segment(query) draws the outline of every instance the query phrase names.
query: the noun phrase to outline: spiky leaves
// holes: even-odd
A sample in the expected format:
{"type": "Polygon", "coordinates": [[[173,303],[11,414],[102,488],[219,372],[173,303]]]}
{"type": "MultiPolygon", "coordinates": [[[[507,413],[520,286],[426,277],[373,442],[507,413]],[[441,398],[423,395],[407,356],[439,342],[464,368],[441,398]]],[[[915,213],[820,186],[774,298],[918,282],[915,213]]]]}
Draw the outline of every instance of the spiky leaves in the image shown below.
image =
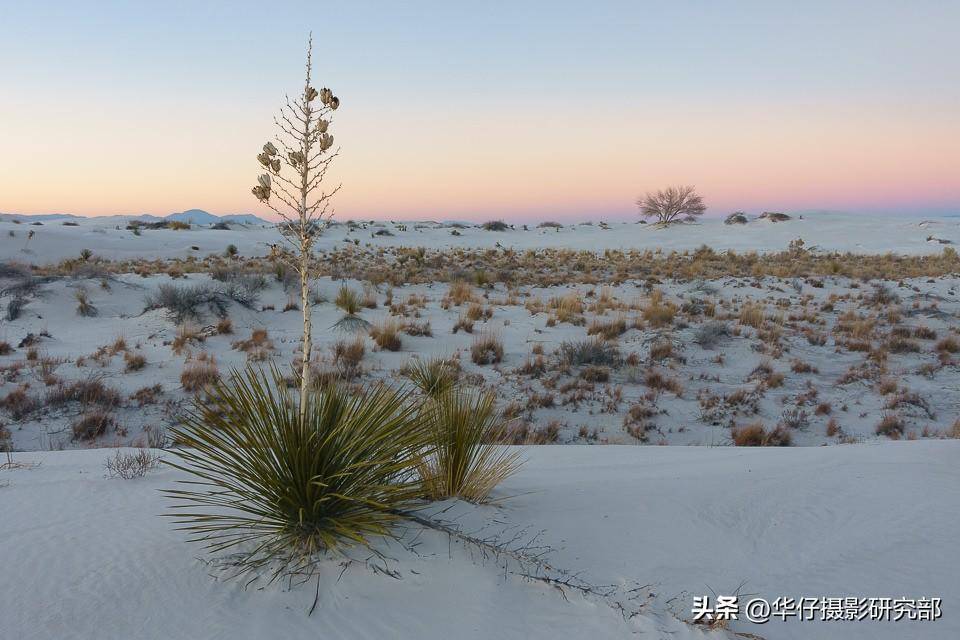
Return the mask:
{"type": "Polygon", "coordinates": [[[305,419],[300,419],[298,404],[276,369],[269,375],[250,368],[214,385],[208,396],[201,398],[173,434],[185,447],[173,451],[178,460],[169,464],[190,475],[179,487],[166,492],[174,501],[171,514],[193,540],[203,542],[210,552],[236,551],[241,572],[274,563],[286,570],[304,565],[314,554],[348,544],[367,544],[371,536],[390,536],[398,511],[408,507],[424,493],[413,471],[424,455],[427,430],[421,411],[403,395],[381,386],[354,395],[329,384],[307,395],[305,419]]]}
{"type": "Polygon", "coordinates": [[[495,407],[493,394],[455,388],[428,401],[425,411],[431,442],[430,450],[419,467],[426,495],[435,500],[457,497],[473,502],[481,502],[487,499],[494,488],[518,469],[521,463],[519,453],[501,445],[483,443],[497,441],[503,430],[503,419],[495,407]]]}
{"type": "Polygon", "coordinates": [[[438,398],[446,394],[454,388],[458,380],[459,372],[456,366],[449,361],[440,359],[422,360],[416,359],[410,361],[405,368],[405,374],[421,393],[433,398],[438,398]]]}

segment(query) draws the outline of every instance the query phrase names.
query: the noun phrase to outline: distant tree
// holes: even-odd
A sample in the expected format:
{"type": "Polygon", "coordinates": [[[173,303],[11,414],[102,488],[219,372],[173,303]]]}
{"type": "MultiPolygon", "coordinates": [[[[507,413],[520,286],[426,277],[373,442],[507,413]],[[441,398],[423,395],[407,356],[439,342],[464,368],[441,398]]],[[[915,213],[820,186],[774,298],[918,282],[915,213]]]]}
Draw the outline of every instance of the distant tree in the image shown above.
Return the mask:
{"type": "Polygon", "coordinates": [[[340,187],[327,190],[323,181],[337,151],[331,152],[333,137],[328,131],[332,113],[339,107],[339,100],[328,87],[318,90],[312,86],[312,34],[308,43],[305,84],[301,94],[292,99],[287,97],[286,104],[274,122],[279,131],[276,140],[279,147],[268,141],[256,158],[267,172],[260,175],[252,193],[283,219],[279,228],[289,247],[275,251],[275,255],[294,268],[299,276],[303,322],[299,407],[301,419],[305,416],[311,375],[312,331],[309,279],[316,267],[312,252],[313,243],[321,228],[320,221],[332,215],[331,200],[340,187]]]}
{"type": "Polygon", "coordinates": [[[666,224],[673,222],[679,217],[692,218],[703,214],[706,209],[701,196],[697,194],[694,186],[676,186],[653,192],[649,192],[637,201],[642,217],[656,217],[659,223],[666,224]]]}

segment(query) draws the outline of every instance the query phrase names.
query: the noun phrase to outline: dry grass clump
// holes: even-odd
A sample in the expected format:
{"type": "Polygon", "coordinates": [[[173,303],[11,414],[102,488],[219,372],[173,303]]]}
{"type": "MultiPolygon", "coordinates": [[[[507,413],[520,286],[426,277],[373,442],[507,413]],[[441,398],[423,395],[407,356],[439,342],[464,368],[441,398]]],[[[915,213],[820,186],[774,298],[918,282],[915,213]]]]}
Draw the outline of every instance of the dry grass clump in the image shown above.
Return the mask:
{"type": "Polygon", "coordinates": [[[940,340],[935,346],[935,350],[942,353],[954,354],[960,352],[960,342],[951,335],[940,340]]]}
{"type": "Polygon", "coordinates": [[[129,453],[118,449],[113,457],[106,461],[105,466],[110,477],[117,477],[128,480],[145,476],[149,471],[158,467],[160,460],[159,455],[147,449],[138,449],[136,453],[129,453]]]}
{"type": "Polygon", "coordinates": [[[362,306],[359,294],[349,286],[344,284],[339,289],[334,302],[336,306],[350,316],[356,315],[360,311],[362,306]]]}
{"type": "Polygon", "coordinates": [[[69,384],[60,383],[46,398],[47,404],[51,406],[60,406],[72,402],[76,402],[84,406],[95,405],[105,409],[119,406],[122,399],[120,393],[111,387],[107,386],[100,377],[91,376],[85,379],[75,381],[69,384]]]}
{"type": "Polygon", "coordinates": [[[650,359],[653,361],[661,361],[673,356],[673,343],[669,340],[659,340],[650,345],[650,359]]]}
{"type": "Polygon", "coordinates": [[[495,410],[493,393],[479,393],[462,390],[449,390],[434,397],[427,409],[431,453],[425,457],[418,467],[426,495],[429,499],[436,500],[458,497],[471,502],[481,502],[487,499],[494,488],[520,467],[519,453],[496,445],[483,444],[502,439],[505,429],[501,415],[495,410]]]}
{"type": "Polygon", "coordinates": [[[28,386],[22,385],[10,392],[0,400],[0,408],[8,412],[13,419],[17,421],[24,420],[31,414],[40,409],[40,402],[33,396],[28,393],[28,386]]]}
{"type": "Polygon", "coordinates": [[[456,334],[459,330],[472,335],[474,327],[474,322],[467,317],[466,314],[461,314],[452,329],[452,333],[456,334]]]}
{"type": "Polygon", "coordinates": [[[362,372],[362,368],[361,364],[366,352],[366,348],[364,339],[360,337],[356,337],[353,341],[338,341],[333,346],[333,358],[342,378],[349,380],[355,378],[362,372]]]}
{"type": "Polygon", "coordinates": [[[387,319],[371,327],[369,334],[379,348],[383,350],[394,351],[400,351],[402,344],[400,333],[403,327],[397,320],[387,319]]]}
{"type": "Polygon", "coordinates": [[[564,322],[576,325],[583,324],[582,314],[584,309],[582,301],[577,292],[571,292],[561,296],[552,298],[548,303],[548,307],[553,310],[554,315],[556,322],[564,322]]]}
{"type": "Polygon", "coordinates": [[[102,410],[92,410],[87,412],[78,419],[71,425],[71,429],[74,440],[90,441],[99,437],[105,434],[108,428],[117,426],[113,417],[108,411],[102,410]]]}
{"type": "Polygon", "coordinates": [[[476,337],[471,346],[471,360],[478,365],[484,365],[497,363],[501,362],[504,353],[504,349],[502,341],[498,336],[492,333],[485,333],[476,337]]]}
{"type": "Polygon", "coordinates": [[[219,335],[229,335],[233,333],[233,325],[232,320],[228,317],[220,318],[216,326],[216,330],[219,335]]]}
{"type": "Polygon", "coordinates": [[[739,316],[739,324],[759,329],[763,326],[766,316],[764,305],[751,302],[747,302],[741,309],[739,316]]]}
{"type": "Polygon", "coordinates": [[[651,389],[658,391],[668,391],[680,398],[683,394],[683,386],[677,379],[669,377],[661,371],[653,369],[644,374],[644,383],[651,389]]]}
{"type": "Polygon", "coordinates": [[[731,436],[736,446],[789,446],[792,441],[792,437],[789,431],[784,427],[778,426],[768,431],[761,422],[757,422],[747,425],[735,427],[731,432],[731,436]]]}
{"type": "Polygon", "coordinates": [[[124,352],[125,372],[132,372],[142,370],[146,365],[146,357],[140,353],[129,351],[124,352]]]}
{"type": "Polygon", "coordinates": [[[654,289],[651,293],[647,304],[643,307],[642,314],[643,319],[651,326],[657,328],[672,325],[678,308],[671,302],[665,300],[663,292],[659,289],[654,289]]]}
{"type": "Polygon", "coordinates": [[[262,327],[253,329],[250,336],[247,340],[234,341],[231,348],[247,353],[247,361],[265,361],[270,357],[274,349],[274,344],[270,338],[267,329],[262,327]]]}
{"type": "Polygon", "coordinates": [[[98,315],[98,309],[89,301],[89,293],[85,287],[81,287],[74,292],[74,296],[77,302],[76,314],[85,317],[94,317],[98,315]]]}
{"type": "Polygon", "coordinates": [[[172,351],[177,355],[181,355],[189,350],[189,347],[194,343],[201,343],[205,341],[206,337],[200,328],[188,323],[184,323],[178,326],[177,333],[171,344],[172,351]]]}
{"type": "Polygon", "coordinates": [[[475,302],[475,298],[473,286],[467,282],[460,279],[450,283],[445,301],[447,305],[451,304],[455,306],[460,306],[468,302],[475,302]]]}
{"type": "Polygon", "coordinates": [[[608,342],[597,336],[586,340],[574,341],[566,341],[561,344],[559,351],[561,361],[569,365],[580,366],[587,365],[610,366],[618,366],[622,361],[619,349],[615,343],[608,342]]]}
{"type": "Polygon", "coordinates": [[[14,352],[13,347],[6,341],[0,341],[0,356],[4,356],[9,355],[14,352]]]}
{"type": "Polygon", "coordinates": [[[897,413],[885,413],[874,430],[877,435],[885,435],[892,439],[899,439],[903,434],[905,430],[905,424],[902,418],[897,413]]]}
{"type": "Polygon", "coordinates": [[[220,375],[214,357],[202,354],[197,360],[191,360],[186,363],[181,373],[180,379],[182,387],[186,392],[193,393],[197,393],[206,390],[218,382],[220,375]]]}
{"type": "Polygon", "coordinates": [[[587,328],[587,335],[598,335],[608,340],[613,340],[626,332],[627,328],[626,318],[619,317],[613,320],[607,321],[598,318],[593,320],[587,328]]]}
{"type": "Polygon", "coordinates": [[[561,424],[557,421],[552,421],[545,425],[534,427],[527,421],[519,421],[507,426],[502,436],[496,442],[518,445],[540,445],[553,444],[559,440],[561,424]]]}
{"type": "Polygon", "coordinates": [[[163,387],[159,384],[155,384],[155,385],[143,387],[131,394],[130,399],[137,403],[139,407],[155,404],[157,403],[159,396],[163,394],[163,387]]]}
{"type": "Polygon", "coordinates": [[[416,337],[432,337],[433,334],[431,325],[429,321],[419,322],[407,322],[403,327],[403,331],[408,335],[416,337]]]}

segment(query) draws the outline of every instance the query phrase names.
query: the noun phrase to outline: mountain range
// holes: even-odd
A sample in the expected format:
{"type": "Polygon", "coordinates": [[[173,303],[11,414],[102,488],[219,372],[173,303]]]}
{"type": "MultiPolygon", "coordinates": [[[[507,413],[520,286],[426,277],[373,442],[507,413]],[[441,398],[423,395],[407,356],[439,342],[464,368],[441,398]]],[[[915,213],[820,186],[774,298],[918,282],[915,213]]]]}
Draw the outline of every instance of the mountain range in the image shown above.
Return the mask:
{"type": "MultiPolygon", "coordinates": [[[[191,209],[186,211],[173,213],[163,216],[156,216],[149,214],[117,216],[109,216],[113,218],[127,218],[153,222],[164,220],[183,222],[195,225],[211,225],[220,222],[253,225],[272,225],[273,223],[251,214],[234,214],[219,216],[200,209],[191,209]]],[[[0,213],[0,218],[30,219],[35,221],[81,219],[87,217],[70,214],[6,214],[0,213]]]]}

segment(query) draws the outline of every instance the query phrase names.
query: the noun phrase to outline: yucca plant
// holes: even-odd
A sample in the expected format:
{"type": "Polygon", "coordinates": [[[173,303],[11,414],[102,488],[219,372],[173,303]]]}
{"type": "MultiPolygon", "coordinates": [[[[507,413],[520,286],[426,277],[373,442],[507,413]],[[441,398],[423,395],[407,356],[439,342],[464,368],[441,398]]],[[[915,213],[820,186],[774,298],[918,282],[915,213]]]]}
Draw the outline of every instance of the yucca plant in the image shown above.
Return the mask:
{"type": "Polygon", "coordinates": [[[519,453],[504,446],[483,443],[499,440],[504,430],[502,417],[495,407],[493,394],[455,388],[428,401],[424,411],[429,430],[431,444],[420,465],[420,472],[426,497],[435,500],[457,497],[473,502],[481,502],[487,499],[494,488],[518,469],[521,463],[519,453]]]}
{"type": "Polygon", "coordinates": [[[437,358],[425,361],[418,359],[412,360],[406,365],[403,372],[418,390],[425,395],[436,398],[445,394],[456,385],[459,375],[458,369],[449,361],[437,358]]]}
{"type": "Polygon", "coordinates": [[[329,384],[313,390],[307,395],[305,418],[300,419],[298,398],[288,390],[278,369],[267,374],[250,368],[216,384],[188,413],[182,425],[171,431],[184,448],[173,450],[178,459],[170,464],[191,477],[165,493],[174,500],[171,515],[194,541],[203,542],[210,553],[232,550],[240,573],[269,565],[277,567],[274,577],[306,567],[315,554],[351,544],[367,545],[371,536],[389,536],[402,511],[422,497],[423,491],[415,470],[429,448],[423,413],[402,394],[381,385],[355,394],[329,384]]]}

